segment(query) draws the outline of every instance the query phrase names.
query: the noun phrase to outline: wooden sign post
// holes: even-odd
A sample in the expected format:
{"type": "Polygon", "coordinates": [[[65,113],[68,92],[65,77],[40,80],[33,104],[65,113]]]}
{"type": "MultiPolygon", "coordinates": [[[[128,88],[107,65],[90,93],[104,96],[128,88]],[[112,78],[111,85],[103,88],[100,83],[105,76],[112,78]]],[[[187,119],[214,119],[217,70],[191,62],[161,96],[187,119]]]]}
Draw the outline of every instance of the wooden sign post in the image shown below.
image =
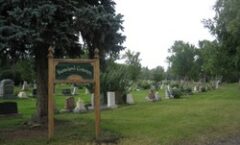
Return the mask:
{"type": "Polygon", "coordinates": [[[54,59],[53,52],[53,48],[51,47],[49,48],[48,61],[48,137],[49,139],[53,137],[54,133],[54,84],[57,83],[93,83],[94,85],[94,101],[95,119],[96,137],[97,139],[100,135],[100,79],[99,58],[98,51],[96,48],[95,53],[95,58],[93,59],[54,59]]]}

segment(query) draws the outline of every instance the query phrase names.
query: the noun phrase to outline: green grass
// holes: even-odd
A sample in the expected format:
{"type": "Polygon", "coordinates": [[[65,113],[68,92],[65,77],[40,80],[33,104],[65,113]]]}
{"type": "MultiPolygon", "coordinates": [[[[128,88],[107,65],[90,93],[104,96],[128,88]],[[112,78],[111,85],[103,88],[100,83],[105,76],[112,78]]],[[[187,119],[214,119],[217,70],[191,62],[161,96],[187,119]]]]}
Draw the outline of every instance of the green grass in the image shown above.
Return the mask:
{"type": "MultiPolygon", "coordinates": [[[[240,127],[240,113],[239,109],[240,103],[240,89],[238,84],[227,84],[217,90],[213,90],[208,92],[195,94],[191,96],[185,96],[180,99],[170,100],[163,100],[159,102],[146,102],[144,98],[149,93],[146,91],[132,92],[135,101],[135,105],[124,105],[112,110],[105,110],[101,112],[101,119],[102,139],[111,139],[118,138],[118,144],[123,144],[136,145],[141,144],[148,145],[160,144],[164,145],[181,144],[191,145],[204,143],[208,140],[224,137],[233,134],[239,133],[240,127]]],[[[24,100],[17,100],[19,108],[19,112],[23,115],[14,117],[0,118],[0,143],[7,144],[50,144],[63,145],[92,144],[95,135],[94,122],[94,116],[93,112],[78,114],[69,113],[57,114],[55,115],[57,119],[54,140],[48,141],[46,137],[47,132],[41,136],[34,136],[30,138],[23,137],[22,139],[10,139],[4,132],[9,130],[14,131],[22,129],[22,123],[29,118],[34,111],[35,105],[35,99],[26,99],[24,100]]],[[[56,100],[58,108],[63,108],[65,97],[60,95],[61,88],[67,86],[58,86],[56,93],[56,100]]],[[[79,96],[86,102],[90,102],[90,97],[81,90],[80,95],[76,96],[76,100],[79,96]]],[[[160,95],[163,96],[164,92],[160,90],[160,95]]]]}

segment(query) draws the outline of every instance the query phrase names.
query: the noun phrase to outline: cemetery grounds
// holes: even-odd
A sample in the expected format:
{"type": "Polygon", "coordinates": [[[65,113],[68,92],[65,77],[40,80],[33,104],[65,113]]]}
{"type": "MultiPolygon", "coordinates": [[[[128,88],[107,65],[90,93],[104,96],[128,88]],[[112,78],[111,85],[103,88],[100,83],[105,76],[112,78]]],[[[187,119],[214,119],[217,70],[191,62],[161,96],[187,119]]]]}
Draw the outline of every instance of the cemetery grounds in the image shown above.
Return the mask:
{"type": "MultiPolygon", "coordinates": [[[[0,145],[40,145],[44,144],[59,145],[66,145],[105,144],[134,145],[212,145],[216,144],[225,145],[224,142],[232,141],[236,145],[240,143],[240,112],[239,108],[240,104],[240,86],[237,84],[225,84],[217,90],[213,90],[206,92],[194,94],[190,96],[184,96],[179,99],[163,99],[157,102],[147,102],[144,97],[148,95],[148,90],[132,91],[135,103],[134,105],[122,105],[115,109],[102,110],[101,115],[101,140],[95,141],[94,112],[89,112],[76,114],[74,113],[58,113],[55,115],[56,121],[56,125],[54,138],[50,140],[47,139],[47,130],[46,126],[28,125],[27,122],[31,117],[35,110],[35,98],[17,100],[19,115],[13,116],[0,116],[0,145]]],[[[65,85],[58,85],[55,97],[56,101],[56,105],[58,109],[64,108],[64,101],[66,97],[61,95],[61,89],[69,87],[65,85]]],[[[85,103],[90,103],[90,95],[85,94],[84,90],[80,90],[80,95],[75,96],[75,101],[81,96],[85,103]]],[[[164,96],[164,90],[159,90],[160,97],[164,96]]],[[[15,92],[20,90],[16,87],[15,92]]],[[[0,100],[1,102],[6,100],[0,100]]]]}

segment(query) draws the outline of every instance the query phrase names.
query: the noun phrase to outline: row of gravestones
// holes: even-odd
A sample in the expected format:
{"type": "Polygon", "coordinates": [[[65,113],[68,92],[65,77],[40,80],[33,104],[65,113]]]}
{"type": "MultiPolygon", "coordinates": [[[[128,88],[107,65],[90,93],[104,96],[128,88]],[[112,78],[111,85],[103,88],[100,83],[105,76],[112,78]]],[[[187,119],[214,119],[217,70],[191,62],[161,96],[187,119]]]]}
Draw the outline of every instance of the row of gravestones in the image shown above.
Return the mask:
{"type": "MultiPolygon", "coordinates": [[[[76,103],[73,96],[66,98],[65,103],[65,107],[59,112],[73,112],[77,113],[81,112],[85,112],[85,111],[94,109],[94,95],[92,95],[91,100],[91,104],[84,104],[84,103],[80,98],[76,103]]],[[[117,106],[115,102],[116,102],[115,96],[115,92],[108,92],[107,95],[107,104],[105,105],[103,105],[103,101],[100,102],[102,102],[100,107],[102,108],[100,109],[111,108],[116,108],[117,106]]],[[[126,98],[126,103],[129,104],[134,104],[134,100],[132,95],[130,94],[128,94],[126,98]]],[[[103,98],[101,95],[100,100],[103,100],[103,98]]]]}

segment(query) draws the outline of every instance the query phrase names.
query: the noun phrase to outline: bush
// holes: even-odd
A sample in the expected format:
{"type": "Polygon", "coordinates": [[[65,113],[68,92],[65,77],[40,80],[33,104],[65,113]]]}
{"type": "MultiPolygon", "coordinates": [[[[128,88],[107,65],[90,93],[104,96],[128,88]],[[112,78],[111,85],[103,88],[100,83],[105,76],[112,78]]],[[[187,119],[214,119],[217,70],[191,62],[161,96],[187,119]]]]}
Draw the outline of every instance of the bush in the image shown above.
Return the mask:
{"type": "Polygon", "coordinates": [[[147,81],[142,81],[138,83],[138,87],[142,89],[146,90],[151,88],[151,84],[147,81]]]}
{"type": "Polygon", "coordinates": [[[206,92],[206,88],[205,87],[201,87],[201,92],[206,92]]]}
{"type": "Polygon", "coordinates": [[[171,83],[171,88],[179,88],[180,87],[178,83],[173,83],[172,85],[171,83]]]}
{"type": "Polygon", "coordinates": [[[115,92],[116,98],[116,103],[120,104],[124,103],[123,98],[123,97],[126,93],[127,95],[128,89],[130,86],[130,81],[129,76],[127,72],[128,68],[126,65],[118,64],[111,62],[106,69],[106,71],[101,74],[101,92],[105,95],[107,91],[111,91],[115,92]]]}
{"type": "Polygon", "coordinates": [[[184,93],[190,95],[192,94],[192,88],[188,87],[184,89],[184,93]]]}
{"type": "Polygon", "coordinates": [[[0,72],[0,80],[6,79],[10,79],[14,81],[16,85],[19,85],[22,80],[20,72],[17,71],[12,69],[6,69],[0,72]]]}
{"type": "Polygon", "coordinates": [[[177,88],[173,88],[172,90],[172,94],[174,98],[181,98],[179,97],[183,95],[182,94],[181,90],[177,88]]]}

